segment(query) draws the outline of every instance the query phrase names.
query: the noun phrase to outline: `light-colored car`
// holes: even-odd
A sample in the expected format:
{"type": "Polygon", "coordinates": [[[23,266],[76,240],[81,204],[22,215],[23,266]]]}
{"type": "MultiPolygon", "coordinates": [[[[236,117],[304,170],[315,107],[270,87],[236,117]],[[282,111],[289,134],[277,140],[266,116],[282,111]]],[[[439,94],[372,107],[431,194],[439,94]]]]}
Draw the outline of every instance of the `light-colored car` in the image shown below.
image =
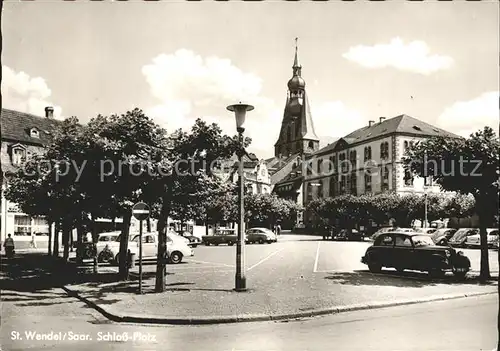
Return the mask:
{"type": "Polygon", "coordinates": [[[466,246],[467,237],[475,235],[479,233],[479,229],[475,228],[459,228],[453,236],[449,241],[449,244],[454,247],[460,247],[462,248],[466,246]]]}
{"type": "Polygon", "coordinates": [[[98,243],[113,241],[116,241],[121,232],[119,231],[113,231],[115,232],[110,232],[100,233],[98,236],[98,243]]]}
{"type": "Polygon", "coordinates": [[[255,227],[257,228],[251,228],[246,231],[245,236],[245,242],[248,243],[258,243],[260,244],[277,242],[277,235],[269,229],[260,227],[255,227]]]}
{"type": "MultiPolygon", "coordinates": [[[[107,233],[101,233],[98,241],[96,245],[97,249],[97,253],[98,261],[104,263],[113,262],[118,264],[119,260],[120,242],[121,232],[109,232],[107,233]],[[117,234],[114,240],[108,240],[109,238],[115,236],[113,235],[117,234]],[[103,240],[100,240],[102,236],[103,240]]],[[[128,248],[132,254],[138,255],[138,247],[135,243],[131,242],[131,236],[129,236],[129,241],[128,248]]]]}
{"type": "MultiPolygon", "coordinates": [[[[167,238],[167,256],[169,259],[170,263],[177,264],[181,262],[184,257],[194,256],[194,250],[186,244],[186,239],[179,235],[172,233],[168,233],[167,238]]],[[[143,233],[142,240],[142,255],[143,259],[156,259],[158,250],[158,233],[143,233]]],[[[138,245],[139,245],[139,234],[133,237],[132,241],[138,245]]]]}
{"type": "MultiPolygon", "coordinates": [[[[491,228],[487,228],[487,243],[489,248],[493,248],[497,245],[498,241],[498,229],[491,228]]],[[[467,237],[465,245],[470,248],[479,248],[480,246],[480,236],[479,234],[475,234],[467,237]]]]}

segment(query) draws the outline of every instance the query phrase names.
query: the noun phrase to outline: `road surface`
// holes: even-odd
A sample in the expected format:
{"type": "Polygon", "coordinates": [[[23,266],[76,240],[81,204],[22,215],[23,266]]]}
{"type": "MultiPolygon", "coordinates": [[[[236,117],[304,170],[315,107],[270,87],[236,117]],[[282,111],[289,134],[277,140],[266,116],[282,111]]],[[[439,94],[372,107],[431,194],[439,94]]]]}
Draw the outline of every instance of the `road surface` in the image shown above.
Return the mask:
{"type": "Polygon", "coordinates": [[[496,295],[459,299],[414,305],[345,313],[299,321],[246,323],[202,326],[151,326],[111,323],[98,313],[77,300],[65,296],[64,292],[56,288],[34,294],[28,292],[5,295],[2,307],[2,326],[1,330],[2,350],[198,350],[202,351],[237,350],[340,350],[344,351],[355,350],[434,350],[473,351],[494,349],[497,341],[496,325],[497,321],[498,299],[496,295]],[[38,336],[66,337],[66,340],[33,340],[38,336]],[[67,340],[76,336],[85,340],[67,340]],[[128,336],[129,340],[122,340],[128,336]]]}

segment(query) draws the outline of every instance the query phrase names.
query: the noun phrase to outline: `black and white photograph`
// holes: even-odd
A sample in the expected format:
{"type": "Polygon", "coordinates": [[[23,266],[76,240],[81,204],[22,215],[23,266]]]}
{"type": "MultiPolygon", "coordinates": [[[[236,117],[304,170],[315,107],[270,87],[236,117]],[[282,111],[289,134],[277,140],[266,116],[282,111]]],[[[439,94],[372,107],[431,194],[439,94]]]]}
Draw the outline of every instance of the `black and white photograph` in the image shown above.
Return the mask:
{"type": "Polygon", "coordinates": [[[499,85],[499,1],[179,1],[122,1],[4,0],[1,5],[1,64],[0,351],[44,350],[349,351],[498,351],[500,330],[499,287],[500,96],[499,85]]]}

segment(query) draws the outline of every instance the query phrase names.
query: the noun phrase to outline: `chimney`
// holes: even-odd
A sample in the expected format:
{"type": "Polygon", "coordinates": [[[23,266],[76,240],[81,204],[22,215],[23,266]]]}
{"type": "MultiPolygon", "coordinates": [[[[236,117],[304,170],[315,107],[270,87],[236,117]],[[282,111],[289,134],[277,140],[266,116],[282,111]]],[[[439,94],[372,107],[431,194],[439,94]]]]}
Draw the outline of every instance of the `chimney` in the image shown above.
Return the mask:
{"type": "Polygon", "coordinates": [[[379,120],[380,124],[381,123],[387,118],[385,117],[380,117],[379,120]]]}
{"type": "Polygon", "coordinates": [[[45,107],[45,117],[50,119],[54,118],[53,117],[54,108],[50,106],[46,106],[48,107],[45,107]]]}
{"type": "Polygon", "coordinates": [[[375,122],[376,121],[370,120],[369,123],[369,127],[373,126],[373,125],[375,122]]]}

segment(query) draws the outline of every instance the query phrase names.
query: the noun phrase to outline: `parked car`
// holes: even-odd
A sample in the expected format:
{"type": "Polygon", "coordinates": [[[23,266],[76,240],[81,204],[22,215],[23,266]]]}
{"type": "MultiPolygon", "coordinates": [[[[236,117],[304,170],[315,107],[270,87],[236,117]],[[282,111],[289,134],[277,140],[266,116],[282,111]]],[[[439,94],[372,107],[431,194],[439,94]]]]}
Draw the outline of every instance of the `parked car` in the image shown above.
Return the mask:
{"type": "MultiPolygon", "coordinates": [[[[109,233],[101,233],[103,234],[113,234],[118,233],[115,239],[107,241],[105,239],[97,241],[97,252],[98,262],[105,263],[109,263],[113,262],[118,264],[119,260],[119,256],[121,235],[120,232],[111,232],[109,233]]],[[[129,241],[128,248],[132,254],[138,255],[138,245],[132,242],[133,235],[129,235],[129,241]]],[[[106,238],[106,235],[102,236],[106,238]]]]}
{"type": "Polygon", "coordinates": [[[448,245],[449,241],[457,231],[457,229],[451,228],[440,228],[435,231],[435,232],[431,234],[431,237],[436,245],[441,245],[439,246],[448,245]]]}
{"type": "MultiPolygon", "coordinates": [[[[496,244],[497,246],[498,240],[498,229],[492,228],[488,228],[487,231],[487,243],[489,248],[494,248],[496,244]]],[[[478,234],[467,236],[465,246],[471,248],[479,248],[480,246],[480,235],[478,231],[478,234]]]]}
{"type": "Polygon", "coordinates": [[[181,231],[176,233],[188,240],[188,245],[194,248],[196,248],[200,243],[201,245],[201,240],[199,237],[195,236],[191,233],[187,231],[181,231]]]}
{"type": "Polygon", "coordinates": [[[206,235],[202,237],[202,243],[208,246],[212,245],[216,246],[222,244],[226,244],[230,246],[234,245],[237,241],[237,235],[234,229],[218,229],[214,235],[206,235]]]}
{"type": "Polygon", "coordinates": [[[98,234],[98,243],[103,242],[116,241],[116,240],[121,233],[121,231],[115,231],[113,232],[107,232],[98,234]]]}
{"type": "Polygon", "coordinates": [[[333,240],[344,241],[354,241],[352,240],[362,241],[363,239],[363,233],[355,229],[341,229],[339,232],[334,234],[332,238],[333,240]]]}
{"type": "Polygon", "coordinates": [[[472,236],[478,234],[479,234],[479,229],[475,228],[460,228],[462,229],[458,229],[451,239],[449,240],[449,244],[454,247],[465,247],[466,241],[468,236],[472,236]]]}
{"type": "Polygon", "coordinates": [[[382,227],[371,236],[370,240],[374,241],[380,234],[395,231],[406,232],[410,233],[416,231],[412,228],[408,228],[392,227],[382,227]]]}
{"type": "Polygon", "coordinates": [[[463,279],[470,269],[470,261],[461,251],[457,252],[454,248],[448,247],[437,246],[429,236],[416,233],[392,232],[381,234],[375,241],[373,245],[368,248],[361,260],[362,263],[366,264],[371,272],[380,272],[382,268],[394,268],[400,272],[407,270],[414,270],[427,272],[432,276],[443,276],[447,271],[451,271],[456,276],[463,279]]]}
{"type": "Polygon", "coordinates": [[[261,244],[277,242],[277,235],[269,229],[265,228],[261,228],[255,227],[257,228],[252,228],[247,230],[245,235],[245,242],[250,244],[257,243],[261,244]]]}
{"type": "MultiPolygon", "coordinates": [[[[187,257],[194,256],[194,252],[193,248],[189,247],[186,241],[182,236],[172,233],[167,233],[167,256],[170,263],[177,264],[182,262],[183,257],[187,257]]],[[[156,259],[158,250],[158,233],[144,233],[142,237],[142,255],[143,259],[156,259]]],[[[137,235],[131,240],[139,245],[139,235],[137,235]]]]}
{"type": "Polygon", "coordinates": [[[416,228],[412,230],[417,233],[425,234],[429,235],[435,233],[433,232],[437,231],[437,228],[416,228]]]}

